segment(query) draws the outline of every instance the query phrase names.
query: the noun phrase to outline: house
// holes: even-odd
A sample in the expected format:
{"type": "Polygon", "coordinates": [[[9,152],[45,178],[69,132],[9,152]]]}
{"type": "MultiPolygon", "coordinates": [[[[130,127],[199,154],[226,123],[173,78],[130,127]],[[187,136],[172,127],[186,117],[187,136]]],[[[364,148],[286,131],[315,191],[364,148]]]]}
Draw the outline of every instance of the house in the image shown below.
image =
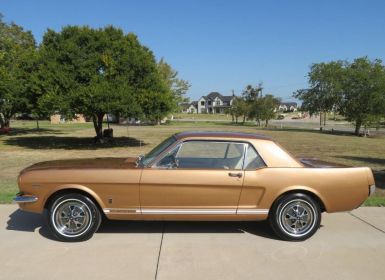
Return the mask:
{"type": "Polygon", "coordinates": [[[280,103],[280,104],[278,108],[278,111],[281,111],[285,112],[289,111],[293,112],[297,111],[298,107],[297,108],[297,103],[295,102],[284,102],[280,103]]]}
{"type": "Polygon", "coordinates": [[[234,95],[228,96],[224,96],[217,92],[211,92],[206,96],[202,96],[197,102],[197,113],[219,114],[225,114],[227,109],[231,106],[235,97],[234,95]]]}
{"type": "Polygon", "coordinates": [[[188,113],[193,114],[198,112],[198,102],[196,101],[194,101],[190,103],[184,103],[180,104],[180,105],[182,109],[182,113],[188,113]]]}

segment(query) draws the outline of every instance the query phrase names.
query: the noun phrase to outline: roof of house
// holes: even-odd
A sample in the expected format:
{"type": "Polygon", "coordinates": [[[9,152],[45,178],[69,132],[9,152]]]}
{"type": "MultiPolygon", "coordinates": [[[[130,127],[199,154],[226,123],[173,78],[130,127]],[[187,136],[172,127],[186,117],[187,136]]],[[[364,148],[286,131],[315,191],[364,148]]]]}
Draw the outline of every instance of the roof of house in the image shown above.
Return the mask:
{"type": "Polygon", "coordinates": [[[222,100],[223,101],[231,101],[235,96],[232,95],[228,96],[221,95],[219,92],[212,92],[210,93],[206,96],[201,96],[206,100],[215,100],[213,99],[218,98],[222,100]]]}
{"type": "Polygon", "coordinates": [[[256,139],[269,140],[273,140],[271,137],[261,134],[245,133],[237,132],[207,131],[186,131],[176,134],[175,135],[176,139],[193,138],[197,137],[197,138],[201,137],[208,138],[212,137],[215,138],[235,138],[256,139]]]}
{"type": "Polygon", "coordinates": [[[215,99],[217,97],[221,99],[223,97],[220,93],[216,92],[213,92],[209,93],[206,97],[209,99],[215,99]]]}
{"type": "Polygon", "coordinates": [[[222,96],[221,100],[222,98],[222,101],[229,101],[229,102],[236,96],[231,96],[233,95],[229,96],[222,96]]]}
{"type": "Polygon", "coordinates": [[[297,107],[297,103],[295,102],[283,102],[279,105],[285,105],[290,107],[291,106],[297,107]]]}

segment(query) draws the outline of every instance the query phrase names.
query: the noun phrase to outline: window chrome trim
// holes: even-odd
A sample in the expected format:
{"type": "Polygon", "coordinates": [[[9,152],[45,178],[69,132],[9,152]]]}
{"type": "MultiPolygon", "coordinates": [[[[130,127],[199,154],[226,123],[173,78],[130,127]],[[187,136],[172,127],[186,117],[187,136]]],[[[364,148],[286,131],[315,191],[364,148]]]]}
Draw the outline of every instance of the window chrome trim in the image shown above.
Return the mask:
{"type": "MultiPolygon", "coordinates": [[[[184,143],[191,142],[204,142],[217,143],[238,144],[243,145],[242,165],[240,169],[230,169],[233,170],[239,170],[243,171],[244,169],[244,164],[245,162],[248,145],[252,145],[249,142],[245,141],[238,141],[224,140],[212,139],[214,140],[201,139],[197,138],[199,139],[189,139],[180,141],[175,143],[166,149],[167,150],[160,154],[158,158],[154,161],[152,163],[150,167],[152,168],[161,169],[167,169],[169,168],[160,167],[156,165],[166,156],[172,152],[176,149],[178,149],[178,150],[176,154],[177,156],[179,152],[184,143]]],[[[183,168],[181,169],[195,170],[200,168],[183,168]]],[[[204,169],[211,170],[218,170],[215,168],[206,168],[204,169]]],[[[179,168],[173,168],[175,170],[179,168]]],[[[254,150],[256,149],[253,146],[254,150]]],[[[257,152],[256,153],[259,155],[257,152]]]]}

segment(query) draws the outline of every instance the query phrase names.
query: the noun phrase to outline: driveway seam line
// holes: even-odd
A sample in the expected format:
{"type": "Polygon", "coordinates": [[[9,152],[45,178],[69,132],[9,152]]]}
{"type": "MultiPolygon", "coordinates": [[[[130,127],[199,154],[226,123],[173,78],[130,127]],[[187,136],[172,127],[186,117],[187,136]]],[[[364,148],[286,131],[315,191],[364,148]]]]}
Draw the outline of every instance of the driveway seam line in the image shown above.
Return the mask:
{"type": "Polygon", "coordinates": [[[162,222],[162,232],[160,244],[158,255],[157,263],[156,268],[155,276],[155,280],[157,279],[159,264],[161,253],[163,242],[164,235],[165,229],[165,222],[162,222]]]}
{"type": "Polygon", "coordinates": [[[385,234],[385,231],[377,227],[361,218],[357,216],[350,212],[349,213],[350,215],[361,221],[375,229],[385,234]]]}

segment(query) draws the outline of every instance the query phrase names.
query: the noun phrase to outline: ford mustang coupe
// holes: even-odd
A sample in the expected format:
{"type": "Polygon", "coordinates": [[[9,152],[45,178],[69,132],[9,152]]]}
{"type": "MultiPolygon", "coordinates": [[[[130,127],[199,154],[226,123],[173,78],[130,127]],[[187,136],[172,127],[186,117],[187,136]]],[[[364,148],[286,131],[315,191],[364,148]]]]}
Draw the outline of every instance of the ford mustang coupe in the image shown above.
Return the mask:
{"type": "Polygon", "coordinates": [[[40,213],[46,212],[49,226],[56,238],[63,241],[80,241],[88,239],[98,230],[104,215],[107,219],[119,220],[244,220],[254,221],[268,219],[274,232],[282,239],[296,241],[307,239],[315,233],[320,225],[322,212],[348,211],[360,206],[375,189],[374,179],[371,169],[364,167],[349,168],[309,159],[297,160],[270,138],[266,136],[254,134],[221,132],[184,132],[172,136],[161,143],[145,156],[134,158],[103,158],[49,161],[35,164],[23,170],[18,179],[20,192],[14,200],[23,210],[40,213]]]}

